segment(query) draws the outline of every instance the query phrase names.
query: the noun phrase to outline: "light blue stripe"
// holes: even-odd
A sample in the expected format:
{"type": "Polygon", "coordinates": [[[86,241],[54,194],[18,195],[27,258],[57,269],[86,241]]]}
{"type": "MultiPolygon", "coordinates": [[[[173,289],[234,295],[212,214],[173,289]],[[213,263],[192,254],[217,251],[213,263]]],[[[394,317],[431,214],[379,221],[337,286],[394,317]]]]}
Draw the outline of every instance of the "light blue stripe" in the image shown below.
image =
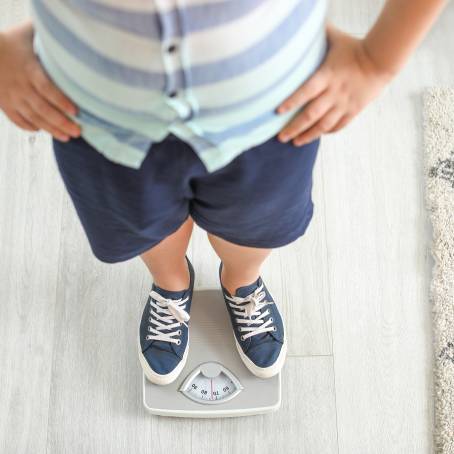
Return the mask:
{"type": "Polygon", "coordinates": [[[143,150],[135,147],[139,144],[135,142],[135,146],[131,146],[127,143],[123,143],[119,141],[111,134],[105,130],[90,124],[85,126],[81,135],[81,136],[99,152],[110,160],[120,164],[135,168],[139,168],[141,164],[147,155],[147,152],[154,143],[149,139],[147,143],[143,144],[143,150]]]}
{"type": "Polygon", "coordinates": [[[78,120],[83,123],[95,126],[111,134],[115,139],[121,143],[140,150],[141,151],[145,151],[148,149],[150,141],[150,137],[145,136],[135,131],[114,125],[80,108],[77,117],[78,120]]]}

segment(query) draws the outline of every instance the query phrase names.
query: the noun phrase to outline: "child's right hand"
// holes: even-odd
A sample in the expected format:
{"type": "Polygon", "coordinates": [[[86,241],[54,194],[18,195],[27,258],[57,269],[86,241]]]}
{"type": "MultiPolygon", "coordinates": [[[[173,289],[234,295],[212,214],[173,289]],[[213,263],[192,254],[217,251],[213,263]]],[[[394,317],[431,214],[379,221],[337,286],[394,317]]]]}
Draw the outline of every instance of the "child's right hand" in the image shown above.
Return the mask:
{"type": "Polygon", "coordinates": [[[21,128],[30,131],[45,130],[57,139],[63,141],[69,140],[69,136],[76,137],[80,136],[80,126],[65,115],[65,112],[73,115],[77,114],[77,107],[50,79],[33,51],[33,30],[31,22],[27,22],[0,33],[0,108],[12,122],[21,128]]]}

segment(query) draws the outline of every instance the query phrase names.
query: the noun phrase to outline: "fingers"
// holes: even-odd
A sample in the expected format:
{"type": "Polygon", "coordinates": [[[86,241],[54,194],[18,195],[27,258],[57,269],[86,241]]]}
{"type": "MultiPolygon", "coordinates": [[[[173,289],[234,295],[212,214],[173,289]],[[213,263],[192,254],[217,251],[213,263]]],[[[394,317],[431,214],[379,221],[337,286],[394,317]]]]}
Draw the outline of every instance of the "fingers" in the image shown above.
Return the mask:
{"type": "Polygon", "coordinates": [[[277,113],[283,113],[292,109],[301,107],[308,102],[321,94],[327,88],[329,80],[329,71],[323,63],[322,66],[304,83],[289,97],[284,100],[277,109],[277,113]]]}
{"type": "Polygon", "coordinates": [[[64,141],[69,140],[70,136],[77,137],[80,135],[80,126],[73,123],[61,112],[57,110],[41,97],[30,89],[25,89],[22,94],[16,95],[8,105],[10,107],[4,107],[3,109],[8,118],[21,128],[30,131],[36,131],[43,129],[59,140],[64,141]],[[74,129],[75,124],[79,130],[74,129]]]}
{"type": "Polygon", "coordinates": [[[297,110],[288,123],[278,134],[278,139],[287,143],[291,138],[296,146],[302,145],[325,133],[337,131],[341,129],[369,103],[380,92],[386,81],[365,68],[358,55],[364,52],[362,40],[355,38],[340,31],[328,24],[327,30],[328,38],[328,53],[319,69],[293,93],[276,108],[277,113],[283,113],[291,109],[297,110]]]}
{"type": "Polygon", "coordinates": [[[294,138],[302,132],[308,129],[319,121],[333,106],[333,100],[331,95],[327,92],[309,103],[302,112],[295,116],[284,128],[278,135],[279,140],[286,142],[294,138]]]}
{"type": "Polygon", "coordinates": [[[351,114],[347,114],[342,117],[341,118],[337,124],[329,131],[327,132],[336,132],[339,130],[343,128],[353,119],[353,115],[351,114]]]}
{"type": "Polygon", "coordinates": [[[77,137],[81,134],[80,126],[74,121],[69,118],[65,114],[76,115],[78,110],[76,105],[60,90],[48,76],[38,60],[31,68],[28,78],[29,84],[26,97],[22,100],[21,107],[18,109],[25,118],[31,123],[38,127],[47,131],[59,140],[65,141],[69,140],[70,136],[77,137]]]}
{"type": "MultiPolygon", "coordinates": [[[[69,140],[69,135],[62,129],[57,125],[52,123],[43,115],[42,111],[36,110],[34,106],[31,101],[25,100],[23,104],[20,107],[19,112],[27,121],[35,126],[48,132],[53,136],[61,141],[65,141],[69,140]]],[[[40,104],[35,101],[35,106],[40,104]]]]}
{"type": "Polygon", "coordinates": [[[4,111],[8,118],[19,127],[25,130],[32,131],[37,131],[40,129],[39,128],[32,124],[17,111],[12,111],[6,110],[4,111]]]}
{"type": "Polygon", "coordinates": [[[32,51],[30,36],[25,36],[24,31],[19,33],[8,42],[7,52],[2,53],[0,66],[8,67],[8,71],[1,72],[0,95],[0,107],[13,122],[22,129],[33,131],[44,129],[60,140],[65,141],[71,137],[78,137],[81,133],[81,127],[77,122],[77,118],[68,118],[78,114],[78,108],[69,97],[64,94],[48,75],[36,55],[32,51]]]}
{"type": "Polygon", "coordinates": [[[50,132],[51,132],[45,125],[50,125],[53,129],[70,136],[77,137],[80,135],[80,126],[76,123],[68,118],[63,112],[59,110],[45,98],[35,91],[33,93],[26,101],[28,105],[33,111],[37,115],[42,118],[42,128],[50,132]]]}
{"type": "Polygon", "coordinates": [[[76,115],[77,113],[77,107],[51,80],[47,75],[41,65],[38,63],[32,68],[32,73],[29,78],[32,85],[35,90],[51,104],[60,110],[69,114],[76,115]]]}
{"type": "Polygon", "coordinates": [[[332,131],[335,126],[339,124],[339,122],[343,116],[341,109],[333,108],[324,115],[324,116],[311,127],[300,134],[295,138],[294,143],[295,146],[301,146],[314,140],[324,134],[332,131]]]}

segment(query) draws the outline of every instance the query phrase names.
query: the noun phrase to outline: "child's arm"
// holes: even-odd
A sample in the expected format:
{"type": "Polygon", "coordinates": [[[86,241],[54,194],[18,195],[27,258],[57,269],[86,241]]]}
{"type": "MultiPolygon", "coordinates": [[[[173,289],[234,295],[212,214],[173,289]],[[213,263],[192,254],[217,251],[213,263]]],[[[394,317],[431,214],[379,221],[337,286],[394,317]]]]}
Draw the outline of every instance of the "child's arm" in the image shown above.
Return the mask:
{"type": "Polygon", "coordinates": [[[402,67],[411,53],[421,41],[447,2],[446,0],[387,0],[384,8],[375,24],[364,39],[356,39],[328,25],[328,38],[330,46],[326,59],[317,71],[277,108],[277,112],[282,113],[287,110],[300,108],[304,106],[303,110],[292,119],[279,134],[279,139],[283,141],[294,139],[294,145],[298,146],[311,141],[323,134],[341,129],[372,100],[402,67]]]}
{"type": "Polygon", "coordinates": [[[23,129],[33,131],[42,129],[52,134],[56,139],[65,140],[71,136],[77,137],[80,133],[80,126],[66,116],[65,112],[74,114],[78,111],[75,105],[50,79],[41,65],[33,50],[33,40],[34,32],[32,22],[29,20],[0,33],[0,94],[0,108],[12,122],[23,129]]]}

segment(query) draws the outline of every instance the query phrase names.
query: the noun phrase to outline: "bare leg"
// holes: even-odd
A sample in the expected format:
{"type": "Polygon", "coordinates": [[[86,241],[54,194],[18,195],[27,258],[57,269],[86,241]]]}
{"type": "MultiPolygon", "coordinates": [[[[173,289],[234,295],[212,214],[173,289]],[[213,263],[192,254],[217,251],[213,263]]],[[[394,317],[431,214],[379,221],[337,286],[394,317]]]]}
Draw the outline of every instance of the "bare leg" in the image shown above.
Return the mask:
{"type": "Polygon", "coordinates": [[[144,253],[140,256],[149,270],[153,278],[154,283],[161,288],[172,291],[178,291],[188,289],[190,280],[188,267],[185,256],[192,232],[193,226],[193,221],[190,215],[183,225],[175,232],[144,253]]]}
{"type": "Polygon", "coordinates": [[[256,281],[260,274],[260,267],[272,250],[259,248],[242,246],[234,244],[214,235],[208,233],[208,238],[213,248],[223,263],[221,274],[221,280],[224,287],[234,296],[236,289],[242,286],[248,285],[256,281]]]}

